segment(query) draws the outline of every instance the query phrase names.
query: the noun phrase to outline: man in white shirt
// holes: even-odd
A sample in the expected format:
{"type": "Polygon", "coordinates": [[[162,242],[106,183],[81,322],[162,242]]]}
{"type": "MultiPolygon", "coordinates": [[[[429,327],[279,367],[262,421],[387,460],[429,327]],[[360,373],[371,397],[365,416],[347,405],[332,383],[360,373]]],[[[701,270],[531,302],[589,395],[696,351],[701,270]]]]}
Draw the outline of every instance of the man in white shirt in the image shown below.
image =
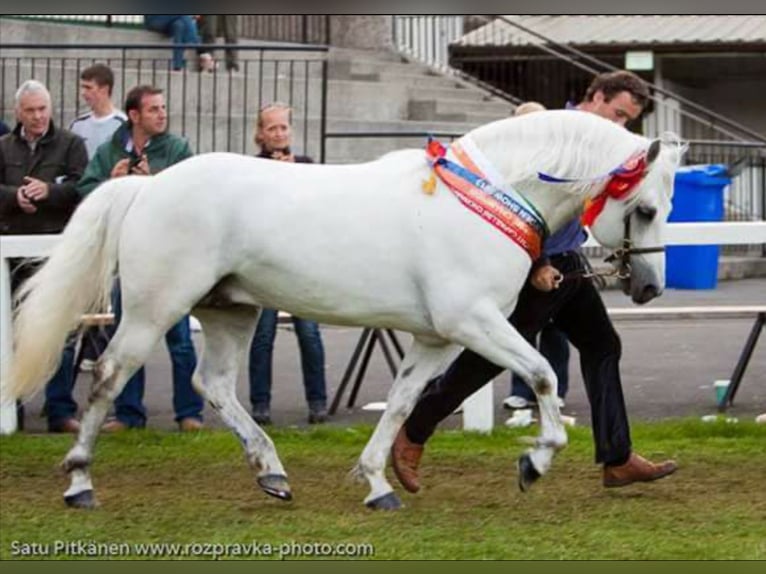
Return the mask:
{"type": "MultiPolygon", "coordinates": [[[[104,143],[110,141],[115,131],[126,122],[127,117],[122,111],[115,107],[111,99],[114,82],[113,71],[106,65],[98,63],[83,70],[80,75],[80,95],[91,110],[77,118],[71,124],[69,129],[84,139],[89,161],[93,158],[99,146],[104,143]]],[[[96,327],[90,327],[83,336],[83,346],[75,366],[84,370],[90,370],[108,343],[108,336],[96,327]]]]}
{"type": "Polygon", "coordinates": [[[97,149],[102,143],[109,141],[114,133],[127,119],[126,115],[114,106],[111,100],[114,78],[112,70],[104,64],[95,64],[83,70],[80,76],[80,95],[91,110],[77,118],[70,124],[70,130],[83,138],[85,142],[89,161],[94,156],[97,149]]]}

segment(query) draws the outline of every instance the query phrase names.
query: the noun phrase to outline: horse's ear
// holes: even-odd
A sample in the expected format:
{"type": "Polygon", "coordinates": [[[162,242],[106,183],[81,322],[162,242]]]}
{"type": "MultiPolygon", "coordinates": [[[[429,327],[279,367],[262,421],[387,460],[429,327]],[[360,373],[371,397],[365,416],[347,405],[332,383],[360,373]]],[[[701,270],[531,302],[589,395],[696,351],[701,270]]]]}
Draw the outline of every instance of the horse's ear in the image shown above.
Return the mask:
{"type": "Polygon", "coordinates": [[[658,156],[660,151],[661,143],[660,139],[655,139],[651,143],[647,152],[647,157],[646,161],[647,165],[651,164],[658,156]]]}

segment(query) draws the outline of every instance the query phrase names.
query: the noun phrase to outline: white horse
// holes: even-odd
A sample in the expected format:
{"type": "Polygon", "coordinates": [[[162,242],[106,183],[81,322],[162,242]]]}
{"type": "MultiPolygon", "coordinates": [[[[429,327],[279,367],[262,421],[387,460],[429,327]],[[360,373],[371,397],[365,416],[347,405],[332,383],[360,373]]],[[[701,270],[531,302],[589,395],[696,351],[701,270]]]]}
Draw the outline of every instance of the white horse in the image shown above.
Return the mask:
{"type": "MultiPolygon", "coordinates": [[[[262,490],[286,501],[292,496],[286,473],[270,438],[253,420],[234,395],[237,373],[262,307],[277,308],[324,323],[389,328],[410,332],[415,337],[388,396],[388,406],[354,469],[371,485],[365,503],[372,508],[397,508],[401,504],[385,476],[386,459],[395,435],[427,382],[464,346],[521,376],[537,391],[541,414],[540,434],[534,447],[519,460],[526,484],[547,471],[554,455],[568,440],[555,403],[557,380],[547,361],[507,322],[532,263],[529,255],[515,242],[462,204],[441,180],[435,181],[423,150],[411,149],[388,154],[376,161],[355,165],[297,165],[223,153],[199,155],[151,177],[126,177],[105,182],[79,206],[46,264],[20,291],[20,304],[15,320],[15,358],[9,383],[11,396],[28,396],[41,387],[54,369],[66,337],[84,313],[104,309],[118,268],[122,286],[123,317],[115,336],[97,365],[94,384],[79,436],[62,463],[72,481],[64,500],[73,507],[92,507],[95,502],[89,470],[96,436],[110,404],[169,327],[191,311],[203,324],[205,347],[193,384],[240,439],[262,490]]],[[[632,221],[631,295],[639,303],[663,292],[664,253],[635,251],[645,246],[659,246],[669,210],[674,172],[680,160],[680,146],[653,143],[592,114],[569,111],[551,111],[493,122],[472,131],[457,141],[471,151],[495,186],[521,194],[554,233],[581,210],[584,201],[605,189],[610,171],[637,154],[649,155],[644,176],[625,200],[609,199],[591,230],[604,246],[623,247],[623,221],[632,221]],[[539,176],[540,172],[563,179],[554,184],[539,176]]]]}

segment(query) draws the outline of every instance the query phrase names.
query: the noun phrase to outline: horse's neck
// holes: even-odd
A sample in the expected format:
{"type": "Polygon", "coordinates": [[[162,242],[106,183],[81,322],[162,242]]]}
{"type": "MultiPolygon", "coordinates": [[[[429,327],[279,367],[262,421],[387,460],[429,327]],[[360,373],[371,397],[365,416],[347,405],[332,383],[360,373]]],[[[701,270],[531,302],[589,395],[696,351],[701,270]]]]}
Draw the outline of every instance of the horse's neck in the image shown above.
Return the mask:
{"type": "Polygon", "coordinates": [[[583,196],[568,191],[567,184],[557,184],[558,192],[552,192],[549,183],[545,185],[530,183],[526,185],[516,185],[516,189],[532,204],[544,219],[551,233],[555,233],[580,212],[584,202],[583,196]]]}
{"type": "Polygon", "coordinates": [[[594,196],[602,189],[605,182],[589,179],[608,172],[630,156],[640,144],[637,138],[625,130],[589,115],[561,110],[561,112],[537,113],[493,123],[473,131],[467,135],[480,150],[502,179],[499,184],[505,187],[513,187],[529,201],[546,221],[550,230],[554,232],[573,218],[581,209],[585,199],[594,196]],[[571,183],[551,183],[540,180],[539,173],[579,180],[571,183]]]}

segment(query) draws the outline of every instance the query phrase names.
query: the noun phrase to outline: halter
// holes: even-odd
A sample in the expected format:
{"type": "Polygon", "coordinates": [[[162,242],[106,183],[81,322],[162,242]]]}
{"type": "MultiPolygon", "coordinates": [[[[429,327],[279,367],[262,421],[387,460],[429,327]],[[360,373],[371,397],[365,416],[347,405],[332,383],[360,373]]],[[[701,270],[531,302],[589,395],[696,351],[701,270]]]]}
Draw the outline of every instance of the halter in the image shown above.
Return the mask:
{"type": "MultiPolygon", "coordinates": [[[[604,209],[607,199],[611,198],[623,201],[627,200],[632,192],[646,175],[648,166],[659,151],[659,146],[653,146],[648,150],[639,152],[630,157],[619,166],[603,175],[592,178],[576,179],[561,178],[542,173],[537,173],[540,179],[547,182],[556,183],[579,181],[596,181],[600,179],[609,178],[602,192],[587,202],[581,220],[583,225],[591,226],[604,209]]],[[[630,259],[632,255],[665,252],[665,246],[649,247],[633,247],[630,231],[631,210],[624,218],[624,233],[622,245],[603,260],[607,263],[619,262],[616,268],[607,272],[597,272],[588,267],[584,270],[565,274],[564,279],[580,276],[586,278],[600,278],[614,276],[620,279],[626,279],[630,278],[632,270],[630,259]]]]}
{"type": "Polygon", "coordinates": [[[643,247],[633,247],[630,235],[630,223],[632,212],[624,216],[624,234],[622,247],[617,249],[604,259],[605,262],[610,263],[619,262],[614,272],[603,274],[601,275],[614,275],[621,279],[626,279],[630,278],[632,269],[630,262],[631,255],[654,253],[664,253],[666,250],[665,246],[643,247]]]}

